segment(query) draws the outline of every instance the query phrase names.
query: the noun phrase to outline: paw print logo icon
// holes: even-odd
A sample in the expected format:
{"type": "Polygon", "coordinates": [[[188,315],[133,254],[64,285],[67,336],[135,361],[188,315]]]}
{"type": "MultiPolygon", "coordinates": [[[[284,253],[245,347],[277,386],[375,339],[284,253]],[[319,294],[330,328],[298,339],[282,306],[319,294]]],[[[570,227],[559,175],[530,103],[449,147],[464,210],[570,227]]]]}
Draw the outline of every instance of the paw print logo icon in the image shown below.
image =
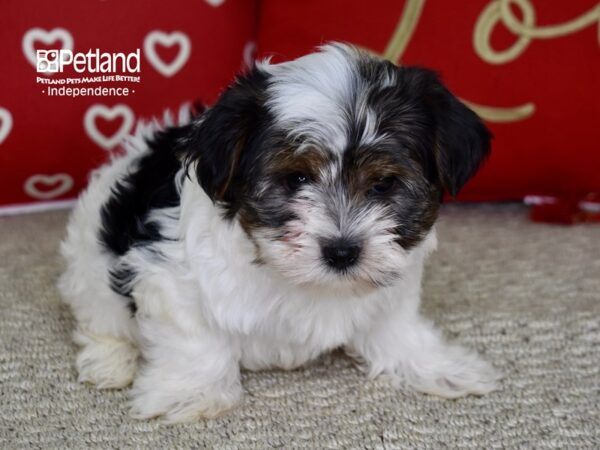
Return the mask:
{"type": "Polygon", "coordinates": [[[36,68],[37,72],[44,73],[54,73],[59,72],[59,50],[36,50],[36,68]]]}

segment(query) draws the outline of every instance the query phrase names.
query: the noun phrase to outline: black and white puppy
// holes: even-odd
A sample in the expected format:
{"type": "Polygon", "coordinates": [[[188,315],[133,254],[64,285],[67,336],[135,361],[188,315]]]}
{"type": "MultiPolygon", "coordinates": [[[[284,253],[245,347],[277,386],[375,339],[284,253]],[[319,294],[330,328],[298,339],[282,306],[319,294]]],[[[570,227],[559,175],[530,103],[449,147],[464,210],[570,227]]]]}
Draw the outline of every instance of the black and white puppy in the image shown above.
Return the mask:
{"type": "Polygon", "coordinates": [[[132,415],[142,418],[158,417],[175,422],[215,416],[241,401],[240,368],[255,370],[273,367],[292,369],[340,345],[359,360],[369,376],[385,375],[396,384],[447,397],[487,393],[496,387],[497,373],[474,353],[446,343],[430,323],[418,314],[424,259],[436,246],[434,225],[443,193],[455,194],[476,171],[489,152],[490,134],[477,116],[450,93],[431,70],[397,66],[349,46],[334,43],[313,54],[282,64],[261,63],[229,87],[214,106],[186,124],[155,132],[151,139],[131,139],[123,155],[96,171],[73,212],[62,249],[68,265],[59,285],[77,320],[76,341],[81,347],[77,360],[80,381],[95,383],[100,388],[120,388],[132,383],[132,415]]]}

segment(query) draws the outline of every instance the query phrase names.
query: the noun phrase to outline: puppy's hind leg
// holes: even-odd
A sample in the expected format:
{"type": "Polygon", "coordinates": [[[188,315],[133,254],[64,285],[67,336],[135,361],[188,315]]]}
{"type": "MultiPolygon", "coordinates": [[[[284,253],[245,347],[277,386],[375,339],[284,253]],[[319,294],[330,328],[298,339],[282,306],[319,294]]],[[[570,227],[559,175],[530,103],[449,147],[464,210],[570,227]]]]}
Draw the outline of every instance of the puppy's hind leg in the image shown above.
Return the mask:
{"type": "Polygon", "coordinates": [[[137,368],[137,325],[128,306],[128,299],[112,291],[109,279],[109,270],[114,267],[117,256],[109,252],[101,242],[100,235],[102,228],[101,206],[113,195],[113,188],[118,179],[122,177],[139,153],[135,151],[129,151],[122,157],[115,159],[109,164],[95,171],[90,178],[90,184],[78,201],[71,215],[67,228],[67,236],[61,246],[61,252],[66,262],[66,269],[59,282],[59,286],[63,299],[70,307],[77,321],[77,330],[74,336],[75,342],[81,346],[76,362],[80,381],[93,383],[102,388],[118,388],[130,384],[137,368]]]}
{"type": "Polygon", "coordinates": [[[77,355],[76,364],[78,372],[78,381],[82,383],[92,383],[99,389],[122,388],[131,384],[138,368],[139,351],[129,340],[109,335],[98,335],[79,327],[73,334],[74,341],[81,347],[77,355]]]}
{"type": "Polygon", "coordinates": [[[60,280],[59,287],[66,302],[70,305],[77,322],[77,326],[72,338],[80,348],[77,355],[76,364],[79,382],[93,384],[100,389],[125,387],[131,383],[137,371],[139,354],[136,344],[137,326],[131,312],[127,307],[127,300],[111,291],[107,284],[93,283],[89,286],[70,267],[60,280]]]}
{"type": "Polygon", "coordinates": [[[138,330],[136,321],[128,307],[128,299],[115,293],[110,289],[108,279],[108,256],[99,252],[92,252],[76,240],[80,235],[71,231],[61,249],[67,261],[67,268],[59,282],[59,288],[65,302],[69,304],[77,322],[77,326],[73,336],[75,341],[80,347],[76,360],[79,381],[95,384],[99,388],[123,388],[131,383],[137,370],[139,352],[136,345],[138,330]]]}

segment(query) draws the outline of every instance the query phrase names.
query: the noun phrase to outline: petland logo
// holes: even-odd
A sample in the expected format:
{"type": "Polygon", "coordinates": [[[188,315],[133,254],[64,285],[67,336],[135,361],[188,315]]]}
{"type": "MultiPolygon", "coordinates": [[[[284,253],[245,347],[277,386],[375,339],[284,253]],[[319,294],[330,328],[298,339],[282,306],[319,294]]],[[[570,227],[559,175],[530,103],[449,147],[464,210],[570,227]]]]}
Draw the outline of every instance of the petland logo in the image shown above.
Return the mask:
{"type": "Polygon", "coordinates": [[[36,64],[37,73],[45,75],[36,77],[36,83],[45,87],[41,92],[51,97],[113,96],[125,97],[136,93],[135,89],[141,81],[140,70],[140,48],[130,54],[102,52],[98,49],[90,50],[86,53],[80,52],[74,53],[69,49],[54,49],[52,50],[37,50],[36,55],[37,59],[36,64]],[[52,75],[63,73],[69,66],[78,76],[56,77],[52,75]]]}
{"type": "Polygon", "coordinates": [[[48,74],[57,73],[62,73],[67,66],[71,66],[78,73],[113,73],[117,72],[126,73],[140,73],[140,48],[130,54],[101,52],[98,48],[94,50],[90,49],[87,53],[80,52],[74,53],[68,49],[54,49],[52,50],[37,50],[36,54],[37,58],[37,63],[36,68],[38,73],[44,73],[48,74]]]}

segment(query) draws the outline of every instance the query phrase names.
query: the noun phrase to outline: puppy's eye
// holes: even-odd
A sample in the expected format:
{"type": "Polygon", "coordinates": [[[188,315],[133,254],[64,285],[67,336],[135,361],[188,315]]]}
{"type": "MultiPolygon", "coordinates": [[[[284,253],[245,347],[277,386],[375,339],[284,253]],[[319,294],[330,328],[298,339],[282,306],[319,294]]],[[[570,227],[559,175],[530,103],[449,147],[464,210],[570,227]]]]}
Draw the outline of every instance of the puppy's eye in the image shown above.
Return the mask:
{"type": "Polygon", "coordinates": [[[379,177],[376,181],[372,186],[368,192],[372,195],[384,195],[389,193],[395,188],[397,181],[395,177],[379,177]]]}
{"type": "Polygon", "coordinates": [[[284,184],[287,190],[293,192],[299,189],[303,185],[310,182],[310,177],[303,173],[299,172],[295,172],[288,175],[284,178],[284,184]]]}

